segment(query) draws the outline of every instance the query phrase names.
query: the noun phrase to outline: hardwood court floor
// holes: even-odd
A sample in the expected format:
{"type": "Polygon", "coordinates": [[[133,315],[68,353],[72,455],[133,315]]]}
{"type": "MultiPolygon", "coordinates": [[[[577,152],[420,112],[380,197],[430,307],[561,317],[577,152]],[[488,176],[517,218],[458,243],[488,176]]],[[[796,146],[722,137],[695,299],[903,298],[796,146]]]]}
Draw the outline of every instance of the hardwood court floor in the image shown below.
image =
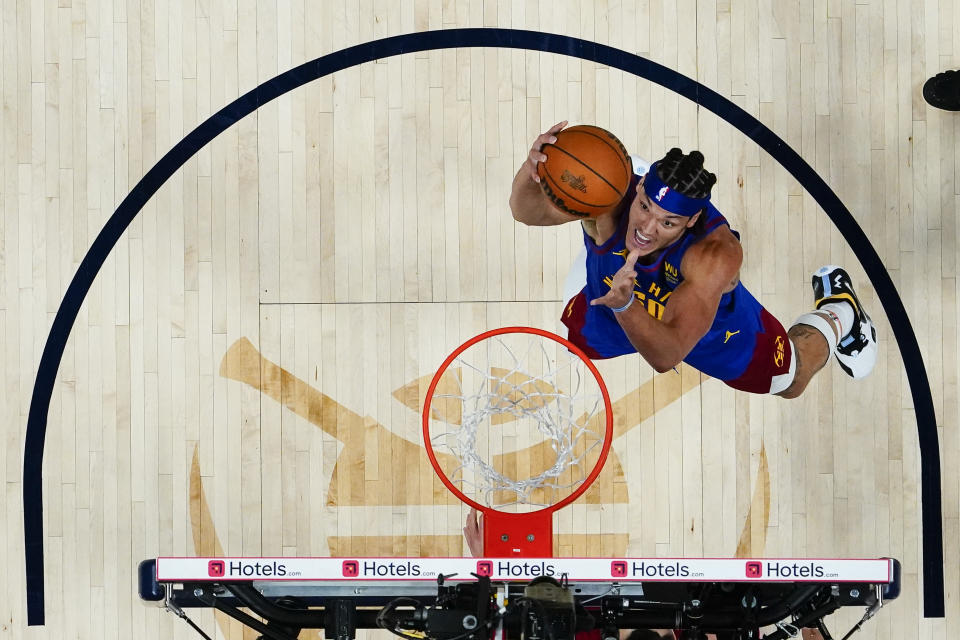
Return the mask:
{"type": "MultiPolygon", "coordinates": [[[[190,630],[172,615],[143,607],[135,597],[135,563],[157,555],[314,555],[350,553],[460,554],[463,511],[434,480],[418,440],[422,386],[450,350],[478,331],[516,322],[561,332],[561,285],[581,238],[576,225],[546,229],[518,226],[506,207],[511,179],[535,135],[560,119],[612,129],[633,152],[653,160],[674,145],[702,150],[719,179],[713,199],[743,236],[745,283],[784,324],[811,307],[810,273],[824,263],[846,264],[877,324],[881,357],[871,378],[854,383],[832,364],[797,401],[743,395],[687,369],[658,376],[636,355],[601,364],[617,405],[615,456],[592,495],[559,517],[558,551],[563,554],[665,556],[895,556],[904,564],[904,594],[863,629],[860,638],[949,638],[960,623],[960,450],[957,396],[957,215],[960,210],[960,116],[927,108],[919,88],[933,72],[960,66],[960,7],[937,0],[518,2],[361,0],[352,2],[5,0],[0,4],[2,115],[0,123],[0,395],[4,449],[0,459],[0,638],[189,638],[190,630]],[[942,456],[947,619],[921,620],[919,457],[912,398],[887,319],[844,238],[787,172],[733,127],[655,84],[575,58],[517,50],[450,49],[388,58],[350,68],[293,91],[239,122],[193,158],[149,201],[105,262],[71,332],[49,411],[44,468],[47,626],[26,629],[23,568],[22,441],[40,354],[68,284],[105,221],[145,173],[196,125],[244,92],[297,64],[351,45],[401,33],[463,26],[531,29],[580,37],[646,56],[716,90],[770,127],[809,162],[844,201],[882,258],[911,315],[935,399],[942,456]]],[[[236,626],[197,612],[205,630],[242,638],[236,626]]],[[[833,633],[845,634],[862,612],[850,610],[831,617],[833,633]]]]}

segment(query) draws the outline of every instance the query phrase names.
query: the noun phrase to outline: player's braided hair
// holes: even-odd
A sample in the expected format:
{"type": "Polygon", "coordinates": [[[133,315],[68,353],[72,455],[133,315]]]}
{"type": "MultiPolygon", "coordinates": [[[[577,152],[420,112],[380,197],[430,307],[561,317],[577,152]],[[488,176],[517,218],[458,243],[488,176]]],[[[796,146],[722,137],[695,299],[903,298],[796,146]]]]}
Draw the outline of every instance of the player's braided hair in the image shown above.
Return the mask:
{"type": "Polygon", "coordinates": [[[672,148],[657,164],[657,175],[668,186],[683,195],[694,198],[704,198],[709,196],[712,188],[718,178],[703,168],[704,157],[701,152],[694,150],[685,156],[680,148],[672,148]]]}

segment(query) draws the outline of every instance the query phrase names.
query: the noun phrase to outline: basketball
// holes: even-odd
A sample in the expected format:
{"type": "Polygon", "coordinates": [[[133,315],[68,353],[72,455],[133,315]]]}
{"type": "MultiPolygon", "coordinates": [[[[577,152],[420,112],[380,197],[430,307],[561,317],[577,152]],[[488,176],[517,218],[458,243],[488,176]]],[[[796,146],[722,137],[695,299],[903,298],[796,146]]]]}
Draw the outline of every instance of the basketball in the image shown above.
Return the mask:
{"type": "Polygon", "coordinates": [[[578,125],[562,130],[556,136],[557,142],[543,145],[541,151],[547,156],[547,160],[537,165],[541,187],[554,205],[562,211],[581,217],[596,217],[610,212],[619,204],[626,193],[632,174],[632,163],[623,144],[612,133],[596,126],[578,125]]]}

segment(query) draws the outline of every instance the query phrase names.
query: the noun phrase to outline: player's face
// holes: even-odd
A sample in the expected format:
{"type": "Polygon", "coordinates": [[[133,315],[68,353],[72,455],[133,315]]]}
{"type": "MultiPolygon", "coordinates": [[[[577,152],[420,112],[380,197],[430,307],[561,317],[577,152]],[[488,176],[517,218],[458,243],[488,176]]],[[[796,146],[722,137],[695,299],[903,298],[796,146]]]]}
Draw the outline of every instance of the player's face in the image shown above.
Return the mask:
{"type": "Polygon", "coordinates": [[[668,212],[652,201],[642,188],[642,181],[630,206],[626,235],[626,247],[628,251],[638,250],[641,256],[650,255],[668,246],[680,237],[685,229],[693,226],[700,214],[688,217],[668,212]]]}

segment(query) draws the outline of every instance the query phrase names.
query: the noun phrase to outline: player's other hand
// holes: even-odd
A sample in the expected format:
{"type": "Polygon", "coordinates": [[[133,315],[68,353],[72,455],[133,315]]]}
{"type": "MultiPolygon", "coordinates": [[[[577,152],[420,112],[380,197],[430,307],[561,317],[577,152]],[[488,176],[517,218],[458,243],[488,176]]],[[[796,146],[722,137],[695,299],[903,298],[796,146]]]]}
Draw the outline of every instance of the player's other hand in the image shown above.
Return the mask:
{"type": "Polygon", "coordinates": [[[539,183],[540,179],[537,169],[537,165],[542,162],[546,161],[547,157],[541,150],[543,145],[556,142],[556,135],[566,126],[568,121],[564,120],[556,124],[542,134],[537,137],[530,150],[525,164],[529,175],[533,182],[539,183]]]}
{"type": "Polygon", "coordinates": [[[463,531],[471,556],[480,558],[483,554],[483,516],[475,509],[471,508],[468,514],[466,522],[463,531]]]}
{"type": "Polygon", "coordinates": [[[639,256],[639,250],[634,250],[629,253],[623,266],[613,277],[610,290],[602,297],[591,300],[590,305],[603,305],[615,309],[620,308],[627,304],[634,292],[635,280],[637,276],[635,265],[639,256]]]}

